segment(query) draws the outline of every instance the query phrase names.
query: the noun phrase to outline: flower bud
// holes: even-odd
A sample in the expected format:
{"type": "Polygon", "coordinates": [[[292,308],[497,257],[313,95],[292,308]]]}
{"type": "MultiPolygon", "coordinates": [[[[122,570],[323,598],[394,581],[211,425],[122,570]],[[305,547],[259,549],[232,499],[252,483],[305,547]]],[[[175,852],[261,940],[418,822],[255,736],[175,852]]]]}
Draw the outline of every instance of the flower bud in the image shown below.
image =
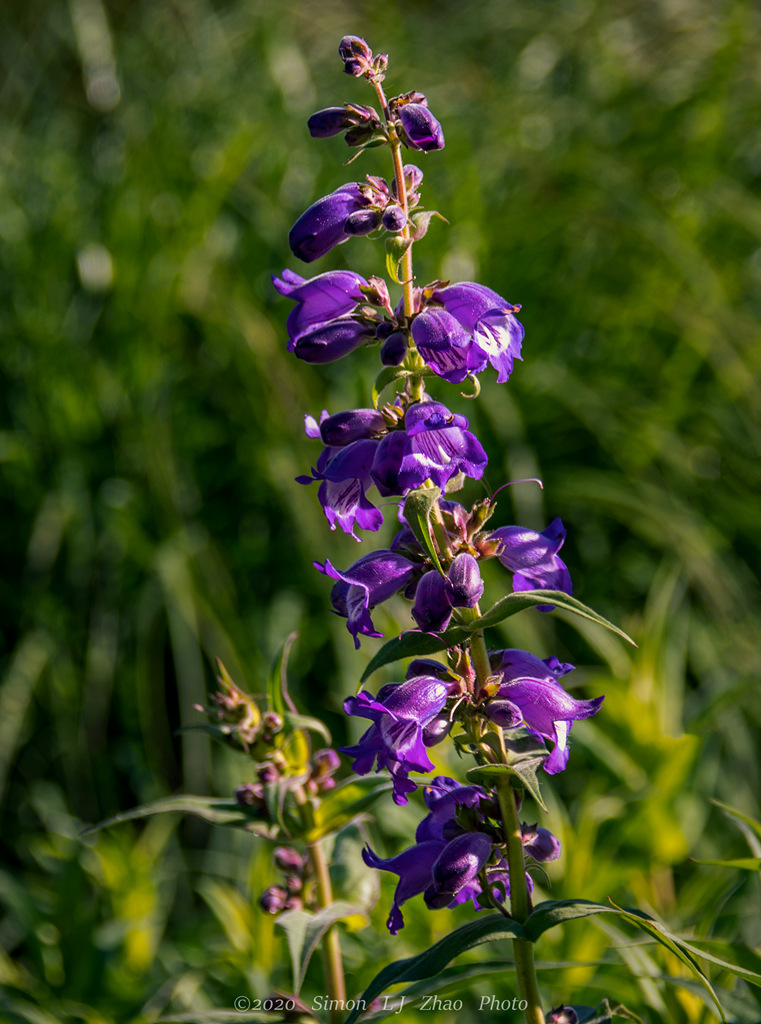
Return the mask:
{"type": "Polygon", "coordinates": [[[335,361],[353,351],[374,335],[373,327],[362,324],[350,317],[334,320],[303,336],[296,343],[293,350],[298,358],[312,364],[323,364],[335,361]]]}
{"type": "Polygon", "coordinates": [[[340,758],[336,750],[332,748],[324,748],[315,752],[312,758],[313,770],[313,776],[322,779],[327,779],[327,777],[333,775],[340,767],[340,758]]]}
{"type": "Polygon", "coordinates": [[[452,615],[452,607],[446,591],[446,581],[437,570],[431,570],[423,575],[418,584],[415,599],[412,610],[412,615],[420,629],[425,632],[439,632],[446,629],[452,615]]]}
{"type": "Polygon", "coordinates": [[[380,357],[381,363],[385,366],[396,366],[401,365],[407,354],[407,335],[401,331],[393,331],[388,337],[381,348],[380,353],[380,357]]]}
{"type": "Polygon", "coordinates": [[[323,443],[329,447],[342,447],[358,440],[370,438],[386,433],[386,422],[382,414],[374,409],[369,408],[365,409],[348,410],[328,417],[320,425],[320,433],[323,443]]]}
{"type": "Polygon", "coordinates": [[[452,729],[453,721],[446,712],[443,712],[430,720],[423,729],[423,742],[426,747],[431,747],[443,741],[452,729]]]}
{"type": "Polygon", "coordinates": [[[291,872],[301,873],[304,865],[304,859],[298,851],[290,847],[277,847],[273,854],[273,862],[278,869],[286,873],[291,872]]]}
{"type": "Polygon", "coordinates": [[[501,728],[515,728],[522,722],[522,714],[520,708],[508,700],[498,700],[496,701],[491,701],[486,705],[485,710],[487,715],[495,724],[501,728]]]}
{"type": "Polygon", "coordinates": [[[372,52],[364,40],[359,37],[348,35],[342,39],[338,49],[339,57],[344,61],[344,72],[355,77],[360,77],[368,71],[371,65],[373,57],[372,52]]]}
{"type": "Polygon", "coordinates": [[[303,900],[299,897],[291,894],[285,902],[284,909],[287,910],[299,910],[303,909],[303,900]]]}
{"type": "Polygon", "coordinates": [[[466,607],[471,608],[476,605],[483,593],[484,585],[481,579],[478,564],[474,557],[467,553],[461,553],[455,557],[448,571],[446,589],[453,607],[466,607]]]}
{"type": "Polygon", "coordinates": [[[281,886],[271,886],[263,892],[259,900],[259,904],[262,909],[271,914],[276,914],[285,909],[288,898],[288,894],[285,888],[281,886]]]}
{"type": "Polygon", "coordinates": [[[280,773],[274,764],[269,763],[265,763],[258,768],[258,772],[259,782],[264,785],[271,785],[277,783],[280,778],[280,773]]]}
{"type": "Polygon", "coordinates": [[[310,134],[314,138],[325,138],[333,136],[350,127],[355,123],[347,110],[346,106],[323,108],[309,117],[307,124],[310,134]]]}
{"type": "Polygon", "coordinates": [[[350,215],[345,222],[344,229],[348,235],[360,236],[369,234],[377,228],[380,222],[381,216],[379,211],[371,209],[357,211],[350,215]]]}
{"type": "Polygon", "coordinates": [[[531,825],[521,824],[521,841],[526,852],[537,862],[545,862],[557,859],[561,852],[561,845],[559,840],[548,830],[537,825],[531,825]]]}
{"type": "Polygon", "coordinates": [[[236,802],[243,807],[253,807],[259,809],[264,808],[265,804],[262,785],[258,783],[247,783],[238,787],[235,792],[236,802]]]}
{"type": "Polygon", "coordinates": [[[262,727],[266,738],[267,738],[281,731],[283,727],[283,718],[277,712],[266,712],[262,719],[262,727]]]}
{"type": "Polygon", "coordinates": [[[289,894],[295,894],[301,892],[303,888],[303,881],[301,877],[297,875],[289,875],[286,877],[285,884],[286,888],[289,894]]]}
{"type": "Polygon", "coordinates": [[[398,232],[402,230],[406,223],[407,219],[402,209],[396,205],[391,205],[387,207],[382,216],[382,226],[391,232],[398,232]]]}
{"type": "Polygon", "coordinates": [[[410,148],[426,152],[444,148],[444,138],[441,125],[428,108],[427,102],[421,103],[410,102],[399,106],[397,110],[397,115],[401,123],[403,142],[410,148]]]}
{"type": "Polygon", "coordinates": [[[337,245],[345,241],[350,236],[345,229],[346,218],[367,206],[367,200],[360,194],[358,183],[350,182],[312,204],[293,225],[289,233],[289,244],[295,256],[305,262],[311,262],[324,255],[337,245]]]}

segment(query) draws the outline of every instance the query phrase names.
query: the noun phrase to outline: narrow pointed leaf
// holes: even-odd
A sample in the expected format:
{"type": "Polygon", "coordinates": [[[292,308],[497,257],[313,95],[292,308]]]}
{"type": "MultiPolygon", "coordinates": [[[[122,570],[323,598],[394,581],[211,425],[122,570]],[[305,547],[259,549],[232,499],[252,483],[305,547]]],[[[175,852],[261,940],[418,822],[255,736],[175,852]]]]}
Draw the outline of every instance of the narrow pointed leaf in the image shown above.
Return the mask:
{"type": "Polygon", "coordinates": [[[275,924],[285,929],[292,961],[294,989],[294,994],[298,995],[305,976],[310,959],[326,931],[339,920],[358,917],[362,919],[367,919],[363,909],[342,901],[337,901],[315,914],[307,911],[289,911],[280,915],[275,924]]]}
{"type": "Polygon", "coordinates": [[[524,924],[528,937],[535,942],[548,929],[567,921],[603,913],[617,913],[611,905],[578,899],[579,900],[548,900],[537,905],[524,924]]]}
{"type": "Polygon", "coordinates": [[[465,642],[470,634],[469,629],[459,625],[450,628],[442,634],[427,633],[417,630],[408,630],[386,643],[373,657],[362,675],[361,680],[363,682],[378,669],[386,665],[407,657],[413,657],[438,653],[465,642]]]}
{"type": "Polygon", "coordinates": [[[710,801],[730,816],[735,818],[747,826],[760,841],[761,839],[761,822],[738,810],[717,800],[713,799],[710,801]]]}
{"type": "Polygon", "coordinates": [[[410,983],[436,976],[458,955],[485,942],[507,937],[526,937],[523,928],[519,923],[500,914],[495,914],[467,923],[454,931],[419,955],[391,963],[376,976],[358,1000],[358,1006],[347,1018],[344,1024],[353,1024],[363,1012],[362,1007],[367,1005],[390,986],[406,982],[410,983]]]}
{"type": "Polygon", "coordinates": [[[495,625],[521,610],[533,606],[549,604],[566,611],[575,613],[615,633],[636,647],[635,642],[622,630],[572,596],[559,591],[543,590],[517,592],[509,595],[499,601],[480,618],[468,624],[471,630],[486,628],[495,625]]]}
{"type": "Polygon", "coordinates": [[[404,501],[404,517],[413,532],[426,551],[441,575],[445,575],[439,559],[439,555],[434,541],[431,515],[434,504],[442,495],[441,489],[436,487],[411,490],[404,501]]]}
{"type": "Polygon", "coordinates": [[[761,858],[739,858],[741,859],[719,860],[694,860],[693,862],[699,864],[744,870],[761,871],[761,858]]]}
{"type": "Polygon", "coordinates": [[[241,828],[257,835],[273,838],[277,835],[277,828],[256,819],[249,809],[240,806],[234,801],[227,801],[212,797],[187,795],[183,794],[159,800],[116,815],[97,824],[88,827],[80,834],[84,836],[126,821],[135,820],[162,813],[181,813],[193,815],[213,824],[241,828]]]}
{"type": "Polygon", "coordinates": [[[518,779],[522,787],[526,789],[544,811],[548,810],[541,794],[540,786],[536,772],[546,758],[546,755],[541,757],[534,756],[521,758],[510,764],[502,764],[486,765],[471,769],[466,772],[469,781],[481,784],[492,785],[504,774],[518,779]]]}

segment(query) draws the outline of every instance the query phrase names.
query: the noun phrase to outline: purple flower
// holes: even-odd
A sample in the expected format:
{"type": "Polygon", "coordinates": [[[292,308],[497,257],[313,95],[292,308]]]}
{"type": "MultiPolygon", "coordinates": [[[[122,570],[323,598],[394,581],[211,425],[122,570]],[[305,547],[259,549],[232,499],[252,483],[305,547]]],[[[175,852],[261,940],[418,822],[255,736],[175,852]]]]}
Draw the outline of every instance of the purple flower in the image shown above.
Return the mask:
{"type": "Polygon", "coordinates": [[[547,1019],[548,1024],[578,1024],[579,1018],[576,1010],[572,1007],[561,1005],[551,1011],[547,1019]]]}
{"type": "Polygon", "coordinates": [[[440,124],[428,108],[426,97],[421,94],[414,94],[420,102],[408,102],[398,105],[396,112],[402,126],[402,140],[404,144],[413,149],[427,152],[444,148],[444,135],[440,124]]]}
{"type": "Polygon", "coordinates": [[[344,709],[347,714],[368,718],[374,723],[361,738],[357,745],[339,749],[355,759],[354,770],[359,775],[367,774],[377,761],[376,772],[386,768],[392,776],[394,803],[407,804],[407,795],[417,787],[408,778],[409,771],[426,772],[432,771],[434,767],[427,754],[423,738],[423,730],[426,724],[441,712],[449,694],[448,685],[433,677],[424,676],[411,679],[403,683],[385,685],[375,699],[365,691],[345,700],[344,709]]]}
{"type": "Polygon", "coordinates": [[[434,302],[443,304],[444,310],[435,307],[423,310],[413,321],[412,334],[423,356],[435,373],[453,382],[461,382],[468,373],[479,373],[490,363],[497,370],[499,383],[506,382],[512,371],[514,360],[521,357],[521,346],[525,331],[514,315],[520,308],[509,303],[496,293],[482,285],[469,281],[433,290],[432,297],[434,302]]]}
{"type": "Polygon", "coordinates": [[[361,193],[359,184],[352,182],[341,186],[333,192],[311,205],[294,224],[289,233],[289,244],[295,256],[305,262],[309,263],[324,255],[337,245],[342,243],[350,236],[345,227],[347,219],[354,213],[365,208],[369,204],[361,193]]]}
{"type": "MultiPolygon", "coordinates": [[[[604,697],[587,700],[577,700],[570,696],[558,680],[570,667],[557,662],[557,669],[525,652],[504,650],[500,667],[501,682],[493,703],[503,714],[506,703],[513,706],[516,723],[518,718],[536,735],[555,744],[543,767],[550,774],[556,774],[566,767],[569,755],[568,738],[573,721],[589,717],[598,712],[604,697]]],[[[484,708],[489,715],[490,703],[484,708]]]]}
{"type": "Polygon", "coordinates": [[[281,278],[272,277],[273,284],[280,294],[295,301],[296,305],[289,314],[287,324],[289,339],[288,350],[292,352],[298,339],[331,320],[352,312],[363,297],[360,287],[369,285],[362,276],[350,271],[331,271],[307,280],[285,268],[281,278]]]}
{"type": "Polygon", "coordinates": [[[538,862],[546,862],[557,859],[561,853],[561,845],[558,839],[548,830],[537,825],[526,825],[524,822],[521,826],[521,838],[524,851],[534,860],[538,862]]]}
{"type": "Polygon", "coordinates": [[[409,490],[420,486],[428,479],[443,489],[449,480],[461,472],[474,479],[481,479],[487,462],[487,456],[474,434],[467,431],[468,421],[463,415],[453,414],[441,403],[430,401],[417,403],[409,407],[405,416],[406,440],[399,469],[399,481],[404,493],[409,490]]]}
{"type": "MultiPolygon", "coordinates": [[[[358,541],[354,531],[355,524],[363,529],[374,531],[379,530],[383,520],[382,514],[367,498],[365,493],[372,482],[370,474],[378,442],[367,438],[340,448],[325,448],[321,454],[311,476],[298,476],[296,481],[303,484],[321,481],[318,496],[332,530],[338,525],[358,541]]],[[[307,419],[307,433],[313,428],[314,420],[307,419]]]]}
{"type": "Polygon", "coordinates": [[[387,429],[387,423],[382,414],[376,410],[371,408],[345,411],[325,418],[320,425],[319,432],[324,444],[329,447],[345,446],[355,441],[374,437],[385,433],[387,429]]]}
{"type": "MultiPolygon", "coordinates": [[[[557,555],[564,542],[566,532],[560,519],[556,519],[541,533],[518,526],[502,527],[492,532],[489,538],[499,540],[503,544],[497,554],[501,563],[513,573],[513,586],[516,591],[539,589],[550,589],[572,594],[571,579],[566,565],[557,555]]],[[[539,608],[544,611],[552,610],[552,605],[539,608]]]]}
{"type": "Polygon", "coordinates": [[[358,634],[376,637],[383,635],[376,631],[370,616],[371,609],[389,598],[409,583],[417,568],[416,564],[400,554],[387,550],[379,550],[362,557],[354,563],[343,573],[335,569],[328,560],[323,564],[313,563],[318,570],[336,581],[331,594],[331,602],[335,613],[348,619],[347,627],[355,642],[355,647],[359,648],[358,634]]]}
{"type": "Polygon", "coordinates": [[[311,115],[307,122],[310,135],[315,138],[326,138],[336,135],[345,130],[355,128],[359,128],[369,132],[381,126],[376,110],[367,106],[351,104],[345,104],[341,107],[336,106],[322,109],[311,115]]]}

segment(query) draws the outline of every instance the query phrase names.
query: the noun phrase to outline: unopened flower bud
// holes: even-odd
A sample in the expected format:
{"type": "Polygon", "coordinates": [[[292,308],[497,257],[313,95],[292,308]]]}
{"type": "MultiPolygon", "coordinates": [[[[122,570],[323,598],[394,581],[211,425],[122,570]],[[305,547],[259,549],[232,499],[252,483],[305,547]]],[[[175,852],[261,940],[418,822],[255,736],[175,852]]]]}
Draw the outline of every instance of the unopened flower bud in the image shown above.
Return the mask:
{"type": "Polygon", "coordinates": [[[277,847],[274,852],[273,857],[273,862],[278,869],[284,872],[301,872],[304,865],[304,859],[298,851],[290,847],[277,847]]]}
{"type": "Polygon", "coordinates": [[[264,808],[264,798],[262,785],[258,783],[247,783],[238,787],[235,792],[236,802],[243,807],[249,807],[264,808]]]}
{"type": "Polygon", "coordinates": [[[488,717],[497,725],[501,728],[515,728],[522,722],[522,714],[520,708],[508,700],[498,700],[496,701],[490,701],[486,706],[485,710],[488,717]]]}
{"type": "Polygon", "coordinates": [[[270,736],[275,734],[281,731],[283,727],[283,717],[276,712],[266,712],[262,719],[262,725],[265,735],[270,736]]]}
{"type": "Polygon", "coordinates": [[[422,151],[432,151],[444,148],[444,135],[440,124],[428,108],[427,102],[423,96],[423,103],[411,102],[400,105],[397,110],[402,129],[402,140],[410,148],[422,151]]]}
{"type": "Polygon", "coordinates": [[[359,37],[348,35],[342,39],[338,49],[339,57],[344,61],[344,71],[355,77],[361,77],[370,68],[373,57],[372,52],[364,40],[359,37]]]}
{"type": "Polygon", "coordinates": [[[483,593],[484,587],[477,562],[473,556],[467,553],[461,553],[455,557],[448,571],[447,576],[446,590],[453,607],[463,607],[472,608],[476,605],[483,593]]]}
{"type": "Polygon", "coordinates": [[[384,228],[391,232],[399,232],[406,225],[407,219],[402,209],[396,205],[392,205],[387,207],[382,216],[382,223],[384,228]]]}
{"type": "Polygon", "coordinates": [[[336,750],[329,748],[324,748],[315,752],[312,758],[314,769],[313,774],[318,777],[323,778],[334,774],[340,766],[340,757],[336,750]]]}
{"type": "Polygon", "coordinates": [[[425,725],[422,732],[423,742],[426,747],[431,747],[443,741],[452,729],[453,722],[447,713],[442,712],[425,725]]]}
{"type": "Polygon", "coordinates": [[[286,904],[288,900],[288,894],[285,888],[281,886],[271,886],[263,892],[259,900],[259,904],[262,909],[271,914],[276,914],[286,909],[286,904]]]}
{"type": "Polygon", "coordinates": [[[342,447],[358,440],[376,437],[387,432],[386,422],[382,414],[374,409],[368,408],[344,411],[327,418],[320,423],[320,433],[323,443],[329,447],[342,447]]]}
{"type": "Polygon", "coordinates": [[[401,331],[393,331],[388,337],[381,348],[380,353],[380,357],[381,363],[385,366],[396,366],[401,365],[407,354],[408,346],[406,333],[401,331]]]}
{"type": "Polygon", "coordinates": [[[354,123],[345,106],[337,107],[323,108],[311,115],[307,123],[310,134],[313,138],[325,138],[333,136],[350,127],[354,123]]]}
{"type": "Polygon", "coordinates": [[[287,891],[291,894],[299,893],[303,888],[303,882],[300,876],[294,875],[290,875],[286,877],[285,883],[287,891]]]}
{"type": "Polygon", "coordinates": [[[303,900],[299,897],[291,894],[285,902],[284,910],[299,910],[303,909],[303,900]]]}
{"type": "Polygon", "coordinates": [[[360,236],[369,234],[377,228],[380,222],[381,216],[379,211],[370,209],[358,211],[350,215],[345,222],[344,228],[347,234],[355,236],[360,236]]]}
{"type": "Polygon", "coordinates": [[[559,840],[548,830],[540,826],[521,824],[521,839],[525,851],[537,862],[545,862],[557,859],[561,852],[561,845],[559,840]]]}
{"type": "Polygon", "coordinates": [[[374,329],[349,317],[334,320],[298,339],[293,350],[297,357],[311,364],[323,364],[332,362],[352,352],[374,335],[374,329]]]}
{"type": "Polygon", "coordinates": [[[280,773],[274,764],[269,763],[265,763],[258,768],[258,775],[260,783],[264,785],[271,785],[277,783],[280,778],[280,773]]]}

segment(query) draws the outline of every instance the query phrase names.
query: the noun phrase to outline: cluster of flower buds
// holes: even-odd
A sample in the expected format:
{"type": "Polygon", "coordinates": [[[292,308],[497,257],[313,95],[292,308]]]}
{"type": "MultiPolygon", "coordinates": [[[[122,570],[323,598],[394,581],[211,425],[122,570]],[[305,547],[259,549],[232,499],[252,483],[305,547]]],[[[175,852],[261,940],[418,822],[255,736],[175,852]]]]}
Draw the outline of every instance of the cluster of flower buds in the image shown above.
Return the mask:
{"type": "Polygon", "coordinates": [[[258,903],[264,911],[274,915],[285,911],[302,909],[312,903],[309,894],[309,878],[310,870],[308,860],[292,847],[277,847],[273,854],[273,861],[276,868],[284,874],[283,884],[270,886],[262,894],[258,903]]]}
{"type": "Polygon", "coordinates": [[[311,757],[308,769],[308,775],[305,785],[307,792],[313,795],[325,792],[335,787],[336,783],[334,776],[340,765],[340,759],[336,750],[329,748],[323,748],[316,751],[311,757]]]}
{"type": "Polygon", "coordinates": [[[211,706],[195,705],[195,709],[206,713],[213,725],[216,734],[238,749],[242,749],[256,760],[265,760],[279,743],[278,736],[282,731],[284,723],[281,715],[271,710],[262,711],[256,701],[242,691],[234,682],[222,663],[218,661],[219,674],[217,678],[220,689],[211,696],[211,706]]]}

